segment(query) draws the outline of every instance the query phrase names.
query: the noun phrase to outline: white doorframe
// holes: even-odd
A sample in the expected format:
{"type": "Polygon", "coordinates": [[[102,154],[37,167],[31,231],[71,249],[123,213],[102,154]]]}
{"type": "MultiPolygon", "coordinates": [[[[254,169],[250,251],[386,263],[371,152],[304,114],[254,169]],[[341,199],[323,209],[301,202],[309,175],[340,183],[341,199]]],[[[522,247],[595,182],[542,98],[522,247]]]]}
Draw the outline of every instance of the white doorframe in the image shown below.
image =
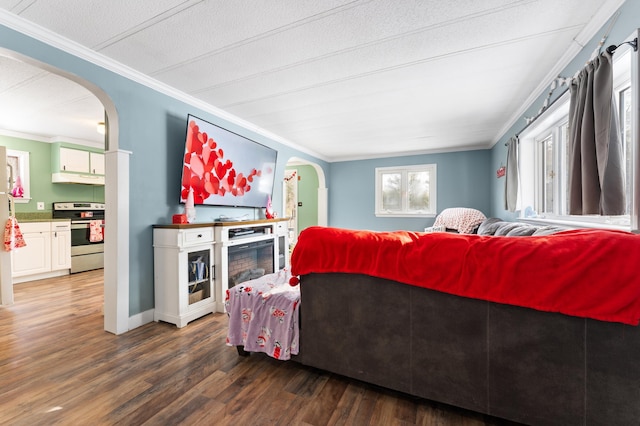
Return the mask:
{"type": "MultiPolygon", "coordinates": [[[[14,303],[13,288],[13,284],[11,270],[11,253],[3,249],[0,249],[0,305],[10,305],[14,303]]],[[[9,217],[8,198],[8,187],[4,188],[0,187],[0,225],[4,226],[9,217]]],[[[7,167],[0,167],[0,182],[8,182],[7,171],[7,167]]],[[[6,146],[0,146],[0,164],[6,164],[6,146]]]]}
{"type": "Polygon", "coordinates": [[[293,194],[293,200],[291,200],[293,207],[293,211],[288,221],[288,236],[289,244],[295,244],[297,239],[298,231],[298,173],[297,169],[289,169],[285,171],[285,178],[283,181],[283,215],[286,216],[289,214],[287,207],[289,203],[289,186],[293,186],[292,196],[293,194]],[[292,170],[296,173],[289,181],[286,178],[292,170]],[[291,184],[292,179],[295,183],[295,186],[291,184]]]}
{"type": "Polygon", "coordinates": [[[117,335],[129,331],[129,290],[130,286],[129,277],[129,268],[130,264],[129,253],[129,190],[130,186],[129,159],[132,152],[119,149],[119,123],[117,111],[109,96],[97,86],[81,78],[47,66],[47,70],[67,78],[83,86],[94,94],[102,102],[107,118],[106,122],[105,173],[105,236],[104,296],[104,330],[117,335]]]}
{"type": "MultiPolygon", "coordinates": [[[[292,166],[300,164],[312,166],[316,171],[318,179],[318,226],[328,226],[328,189],[326,186],[326,180],[324,171],[320,165],[297,157],[291,157],[288,161],[287,165],[292,166]]],[[[282,198],[285,198],[284,193],[282,198]]]]}
{"type": "Polygon", "coordinates": [[[110,149],[105,153],[106,171],[105,205],[105,254],[104,277],[104,330],[116,334],[121,334],[129,331],[129,169],[129,160],[132,153],[128,151],[110,149]]]}

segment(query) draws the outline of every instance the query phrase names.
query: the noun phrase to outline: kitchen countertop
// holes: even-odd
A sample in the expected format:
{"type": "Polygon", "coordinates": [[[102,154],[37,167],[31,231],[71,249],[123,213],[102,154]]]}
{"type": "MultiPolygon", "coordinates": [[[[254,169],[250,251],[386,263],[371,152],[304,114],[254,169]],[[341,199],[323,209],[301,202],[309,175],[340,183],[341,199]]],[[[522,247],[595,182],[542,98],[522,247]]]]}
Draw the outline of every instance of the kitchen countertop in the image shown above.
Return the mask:
{"type": "Polygon", "coordinates": [[[24,223],[29,222],[46,222],[67,221],[71,220],[67,218],[63,219],[56,219],[52,218],[52,212],[16,212],[16,219],[20,222],[24,223]]]}
{"type": "Polygon", "coordinates": [[[18,216],[16,217],[19,223],[43,222],[70,222],[70,219],[55,219],[51,218],[47,219],[22,219],[18,216]]]}

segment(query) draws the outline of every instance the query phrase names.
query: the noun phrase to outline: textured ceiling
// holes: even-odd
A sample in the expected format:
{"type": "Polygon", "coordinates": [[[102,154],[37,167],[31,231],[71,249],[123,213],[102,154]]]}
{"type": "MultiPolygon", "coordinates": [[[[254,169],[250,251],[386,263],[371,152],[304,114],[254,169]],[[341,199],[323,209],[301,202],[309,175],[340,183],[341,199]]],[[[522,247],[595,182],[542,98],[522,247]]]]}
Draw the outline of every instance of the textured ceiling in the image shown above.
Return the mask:
{"type": "MultiPolygon", "coordinates": [[[[187,0],[0,0],[0,8],[49,30],[280,137],[295,146],[328,160],[375,157],[414,153],[491,147],[533,98],[552,81],[550,74],[577,38],[596,23],[600,25],[621,4],[621,0],[369,0],[264,0],[205,1],[187,0]]],[[[8,58],[0,57],[0,129],[44,135],[96,140],[95,122],[102,120],[101,104],[87,90],[65,79],[8,58]]]]}

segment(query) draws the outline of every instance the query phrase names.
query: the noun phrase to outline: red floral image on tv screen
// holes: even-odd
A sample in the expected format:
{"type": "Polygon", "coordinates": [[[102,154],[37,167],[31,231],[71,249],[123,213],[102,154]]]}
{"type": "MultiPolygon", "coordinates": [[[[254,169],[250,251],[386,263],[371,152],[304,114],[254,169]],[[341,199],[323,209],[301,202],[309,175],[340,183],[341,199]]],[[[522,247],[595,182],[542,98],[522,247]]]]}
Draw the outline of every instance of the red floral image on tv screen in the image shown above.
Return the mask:
{"type": "Polygon", "coordinates": [[[182,176],[181,202],[185,202],[190,190],[193,189],[195,204],[256,207],[265,207],[273,189],[274,173],[277,151],[239,135],[190,115],[187,126],[182,176]]]}

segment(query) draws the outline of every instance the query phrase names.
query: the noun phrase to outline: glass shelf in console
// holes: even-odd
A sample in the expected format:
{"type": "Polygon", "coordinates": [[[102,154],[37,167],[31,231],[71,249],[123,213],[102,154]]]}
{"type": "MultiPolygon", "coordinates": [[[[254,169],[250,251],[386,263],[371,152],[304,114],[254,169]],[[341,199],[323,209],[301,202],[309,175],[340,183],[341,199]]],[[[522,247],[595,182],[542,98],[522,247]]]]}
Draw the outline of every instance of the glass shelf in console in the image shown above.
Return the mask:
{"type": "Polygon", "coordinates": [[[188,269],[188,279],[189,305],[196,303],[211,297],[210,274],[211,265],[210,260],[210,249],[189,252],[187,265],[188,269]]]}

